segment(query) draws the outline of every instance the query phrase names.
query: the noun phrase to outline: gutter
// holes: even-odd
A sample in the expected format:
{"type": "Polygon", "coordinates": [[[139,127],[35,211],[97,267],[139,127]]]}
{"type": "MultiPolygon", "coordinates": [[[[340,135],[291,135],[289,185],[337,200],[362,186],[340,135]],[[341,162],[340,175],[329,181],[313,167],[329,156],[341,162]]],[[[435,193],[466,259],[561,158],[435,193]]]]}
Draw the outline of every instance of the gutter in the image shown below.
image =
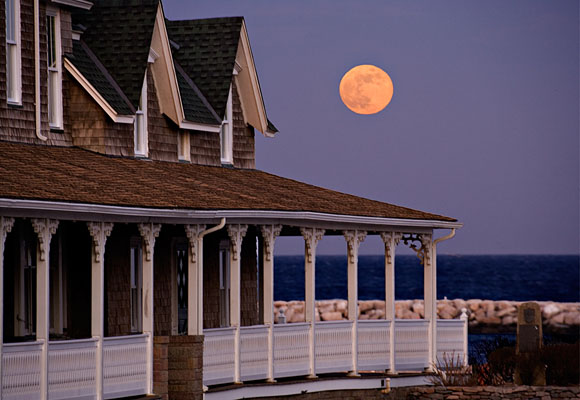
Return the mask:
{"type": "Polygon", "coordinates": [[[35,56],[35,131],[37,138],[45,142],[48,138],[41,133],[41,105],[40,82],[40,38],[39,27],[40,23],[39,16],[39,0],[34,0],[34,34],[35,56]]]}
{"type": "MultiPolygon", "coordinates": [[[[73,217],[77,219],[92,220],[114,216],[125,220],[170,221],[175,224],[177,219],[182,223],[197,223],[201,220],[209,221],[223,218],[235,219],[237,223],[245,223],[238,220],[253,220],[257,219],[281,221],[287,223],[293,220],[295,226],[297,221],[308,223],[317,222],[343,224],[353,224],[398,227],[453,229],[460,228],[464,225],[459,222],[431,220],[373,217],[324,213],[305,211],[246,210],[203,210],[144,208],[75,203],[0,198],[0,212],[5,213],[7,209],[26,216],[33,212],[53,212],[57,214],[63,214],[68,218],[73,217]]],[[[438,241],[447,240],[441,237],[438,241]]]]}

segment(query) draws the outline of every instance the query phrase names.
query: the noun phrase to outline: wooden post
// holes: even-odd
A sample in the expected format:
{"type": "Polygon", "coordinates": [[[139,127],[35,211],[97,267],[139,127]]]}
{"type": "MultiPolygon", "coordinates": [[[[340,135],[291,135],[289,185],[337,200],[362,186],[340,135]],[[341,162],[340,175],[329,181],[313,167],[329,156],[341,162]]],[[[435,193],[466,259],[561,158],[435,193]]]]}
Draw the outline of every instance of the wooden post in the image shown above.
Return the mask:
{"type": "Polygon", "coordinates": [[[205,230],[206,225],[185,225],[186,234],[189,240],[189,247],[190,253],[188,259],[188,286],[187,331],[188,335],[203,335],[203,260],[200,259],[203,243],[203,238],[200,238],[200,234],[205,230]]]}
{"type": "Polygon", "coordinates": [[[282,225],[262,225],[261,231],[264,242],[263,246],[263,280],[262,284],[263,296],[263,315],[264,323],[268,328],[268,375],[267,380],[274,383],[274,348],[273,327],[274,323],[273,318],[273,306],[274,298],[273,294],[274,282],[274,246],[275,240],[282,230],[282,225]]]}
{"type": "Polygon", "coordinates": [[[243,239],[248,229],[247,225],[234,224],[236,225],[227,225],[227,229],[230,240],[230,281],[231,285],[230,290],[230,326],[235,328],[234,350],[235,354],[234,359],[234,383],[241,383],[240,335],[241,313],[241,251],[243,239]]]}
{"type": "Polygon", "coordinates": [[[315,353],[315,260],[317,243],[322,239],[325,231],[321,229],[313,228],[301,228],[300,230],[305,242],[305,321],[310,324],[309,333],[309,378],[316,378],[315,353]]]}
{"type": "Polygon", "coordinates": [[[422,256],[422,262],[424,269],[424,317],[428,322],[428,338],[429,346],[427,371],[432,371],[436,361],[437,352],[436,345],[437,302],[436,299],[436,264],[434,258],[431,235],[425,234],[420,235],[422,256]]]}
{"type": "Polygon", "coordinates": [[[93,338],[97,340],[96,363],[96,396],[97,400],[102,400],[104,391],[103,349],[104,325],[104,264],[105,246],[107,238],[111,234],[113,227],[113,223],[97,222],[87,222],[89,232],[92,238],[91,293],[91,334],[93,338]]]}
{"type": "Polygon", "coordinates": [[[358,252],[360,244],[366,237],[366,232],[356,230],[352,231],[342,231],[347,244],[347,258],[348,292],[348,318],[352,323],[352,347],[351,351],[352,357],[352,370],[349,375],[352,376],[358,376],[358,252]]]}
{"type": "Polygon", "coordinates": [[[56,232],[59,222],[55,220],[47,219],[31,219],[32,225],[38,237],[37,256],[37,288],[36,329],[36,334],[37,340],[42,341],[41,366],[40,389],[40,396],[41,400],[48,400],[48,372],[49,332],[50,320],[49,322],[50,308],[50,256],[50,244],[52,237],[56,232]]]}
{"type": "Polygon", "coordinates": [[[395,300],[395,249],[401,237],[401,233],[387,232],[383,232],[380,234],[384,243],[385,249],[385,320],[390,320],[389,335],[389,365],[388,372],[392,374],[396,374],[395,357],[395,333],[396,326],[395,321],[396,317],[395,300]]]}
{"type": "Polygon", "coordinates": [[[143,270],[142,278],[143,282],[142,293],[142,327],[143,333],[148,335],[147,356],[147,394],[153,394],[153,344],[154,322],[154,266],[153,262],[154,258],[154,247],[156,238],[158,237],[161,229],[161,224],[143,223],[138,225],[140,234],[143,240],[144,248],[144,257],[142,265],[143,270]]]}
{"type": "Polygon", "coordinates": [[[3,306],[0,306],[0,398],[2,398],[2,387],[3,367],[2,369],[3,361],[3,330],[4,332],[3,322],[4,314],[3,316],[4,282],[4,255],[5,241],[7,234],[11,231],[14,224],[14,218],[6,217],[0,217],[0,304],[3,306]]]}

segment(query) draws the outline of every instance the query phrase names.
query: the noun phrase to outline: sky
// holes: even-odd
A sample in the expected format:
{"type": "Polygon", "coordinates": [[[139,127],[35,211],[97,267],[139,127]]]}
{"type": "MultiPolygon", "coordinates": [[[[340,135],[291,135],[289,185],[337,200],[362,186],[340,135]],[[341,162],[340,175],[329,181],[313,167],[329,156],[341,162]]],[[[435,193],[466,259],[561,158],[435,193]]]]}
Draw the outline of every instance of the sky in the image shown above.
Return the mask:
{"type": "MultiPolygon", "coordinates": [[[[244,15],[268,116],[280,131],[273,139],[256,134],[256,168],[320,186],[381,201],[454,217],[464,224],[453,239],[438,246],[439,254],[576,254],[580,253],[579,74],[579,2],[575,0],[487,0],[392,1],[308,0],[279,1],[263,0],[198,0],[194,1],[162,0],[167,19],[188,19],[244,15]],[[345,72],[359,64],[373,64],[385,70],[393,80],[394,94],[391,102],[380,114],[356,115],[341,102],[337,86],[345,72]]],[[[331,238],[319,253],[344,254],[344,239],[331,238]]],[[[298,245],[300,240],[282,243],[282,252],[298,245]]],[[[376,252],[378,244],[377,240],[361,251],[376,252]]]]}

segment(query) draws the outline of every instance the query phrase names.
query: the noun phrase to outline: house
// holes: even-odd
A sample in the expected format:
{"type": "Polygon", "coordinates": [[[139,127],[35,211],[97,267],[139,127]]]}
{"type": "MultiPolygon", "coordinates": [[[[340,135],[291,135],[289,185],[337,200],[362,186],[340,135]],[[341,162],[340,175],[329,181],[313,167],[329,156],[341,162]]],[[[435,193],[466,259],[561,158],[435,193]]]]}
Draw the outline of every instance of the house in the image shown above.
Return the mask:
{"type": "MultiPolygon", "coordinates": [[[[0,397],[4,399],[107,399],[156,394],[164,398],[241,397],[278,393],[274,381],[286,377],[310,377],[303,385],[317,384],[316,375],[342,371],[353,377],[366,370],[383,371],[378,379],[345,378],[331,386],[346,389],[384,386],[386,375],[396,379],[397,371],[429,369],[439,353],[453,350],[465,353],[466,321],[436,321],[436,243],[451,236],[461,225],[455,219],[344,194],[255,170],[255,134],[274,138],[280,133],[268,118],[243,17],[170,22],[165,18],[160,0],[3,0],[0,55],[0,291],[1,300],[0,397]],[[348,258],[349,320],[335,323],[315,321],[314,294],[316,247],[323,235],[344,235],[348,258]],[[275,240],[280,234],[305,238],[305,324],[273,325],[273,271],[275,240]],[[386,320],[357,321],[357,248],[366,235],[380,235],[385,244],[386,320]],[[426,319],[402,322],[394,319],[394,250],[399,240],[416,250],[424,265],[426,319]],[[267,390],[238,384],[231,391],[211,391],[215,385],[252,381],[269,385],[267,390]],[[432,237],[435,229],[451,229],[452,233],[437,240],[432,237]]],[[[328,379],[317,390],[329,389],[328,379]]]]}

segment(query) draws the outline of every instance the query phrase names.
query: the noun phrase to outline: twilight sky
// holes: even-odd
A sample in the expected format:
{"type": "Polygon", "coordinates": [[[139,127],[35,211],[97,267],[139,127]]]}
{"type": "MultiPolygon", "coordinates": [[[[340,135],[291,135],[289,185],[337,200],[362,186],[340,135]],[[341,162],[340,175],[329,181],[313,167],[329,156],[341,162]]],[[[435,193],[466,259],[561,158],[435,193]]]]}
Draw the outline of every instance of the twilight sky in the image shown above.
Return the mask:
{"type": "MultiPolygon", "coordinates": [[[[579,109],[579,1],[506,0],[374,1],[333,0],[277,2],[269,0],[196,0],[190,2],[163,0],[166,17],[173,20],[241,15],[245,17],[268,115],[281,132],[273,140],[256,135],[257,168],[270,172],[343,192],[459,218],[465,225],[453,240],[440,244],[440,254],[579,254],[579,209],[579,109]],[[342,75],[357,64],[373,64],[385,70],[393,79],[394,97],[386,109],[375,115],[358,115],[343,106],[337,89],[342,75]]],[[[335,238],[319,252],[344,254],[344,240],[335,238]]]]}

